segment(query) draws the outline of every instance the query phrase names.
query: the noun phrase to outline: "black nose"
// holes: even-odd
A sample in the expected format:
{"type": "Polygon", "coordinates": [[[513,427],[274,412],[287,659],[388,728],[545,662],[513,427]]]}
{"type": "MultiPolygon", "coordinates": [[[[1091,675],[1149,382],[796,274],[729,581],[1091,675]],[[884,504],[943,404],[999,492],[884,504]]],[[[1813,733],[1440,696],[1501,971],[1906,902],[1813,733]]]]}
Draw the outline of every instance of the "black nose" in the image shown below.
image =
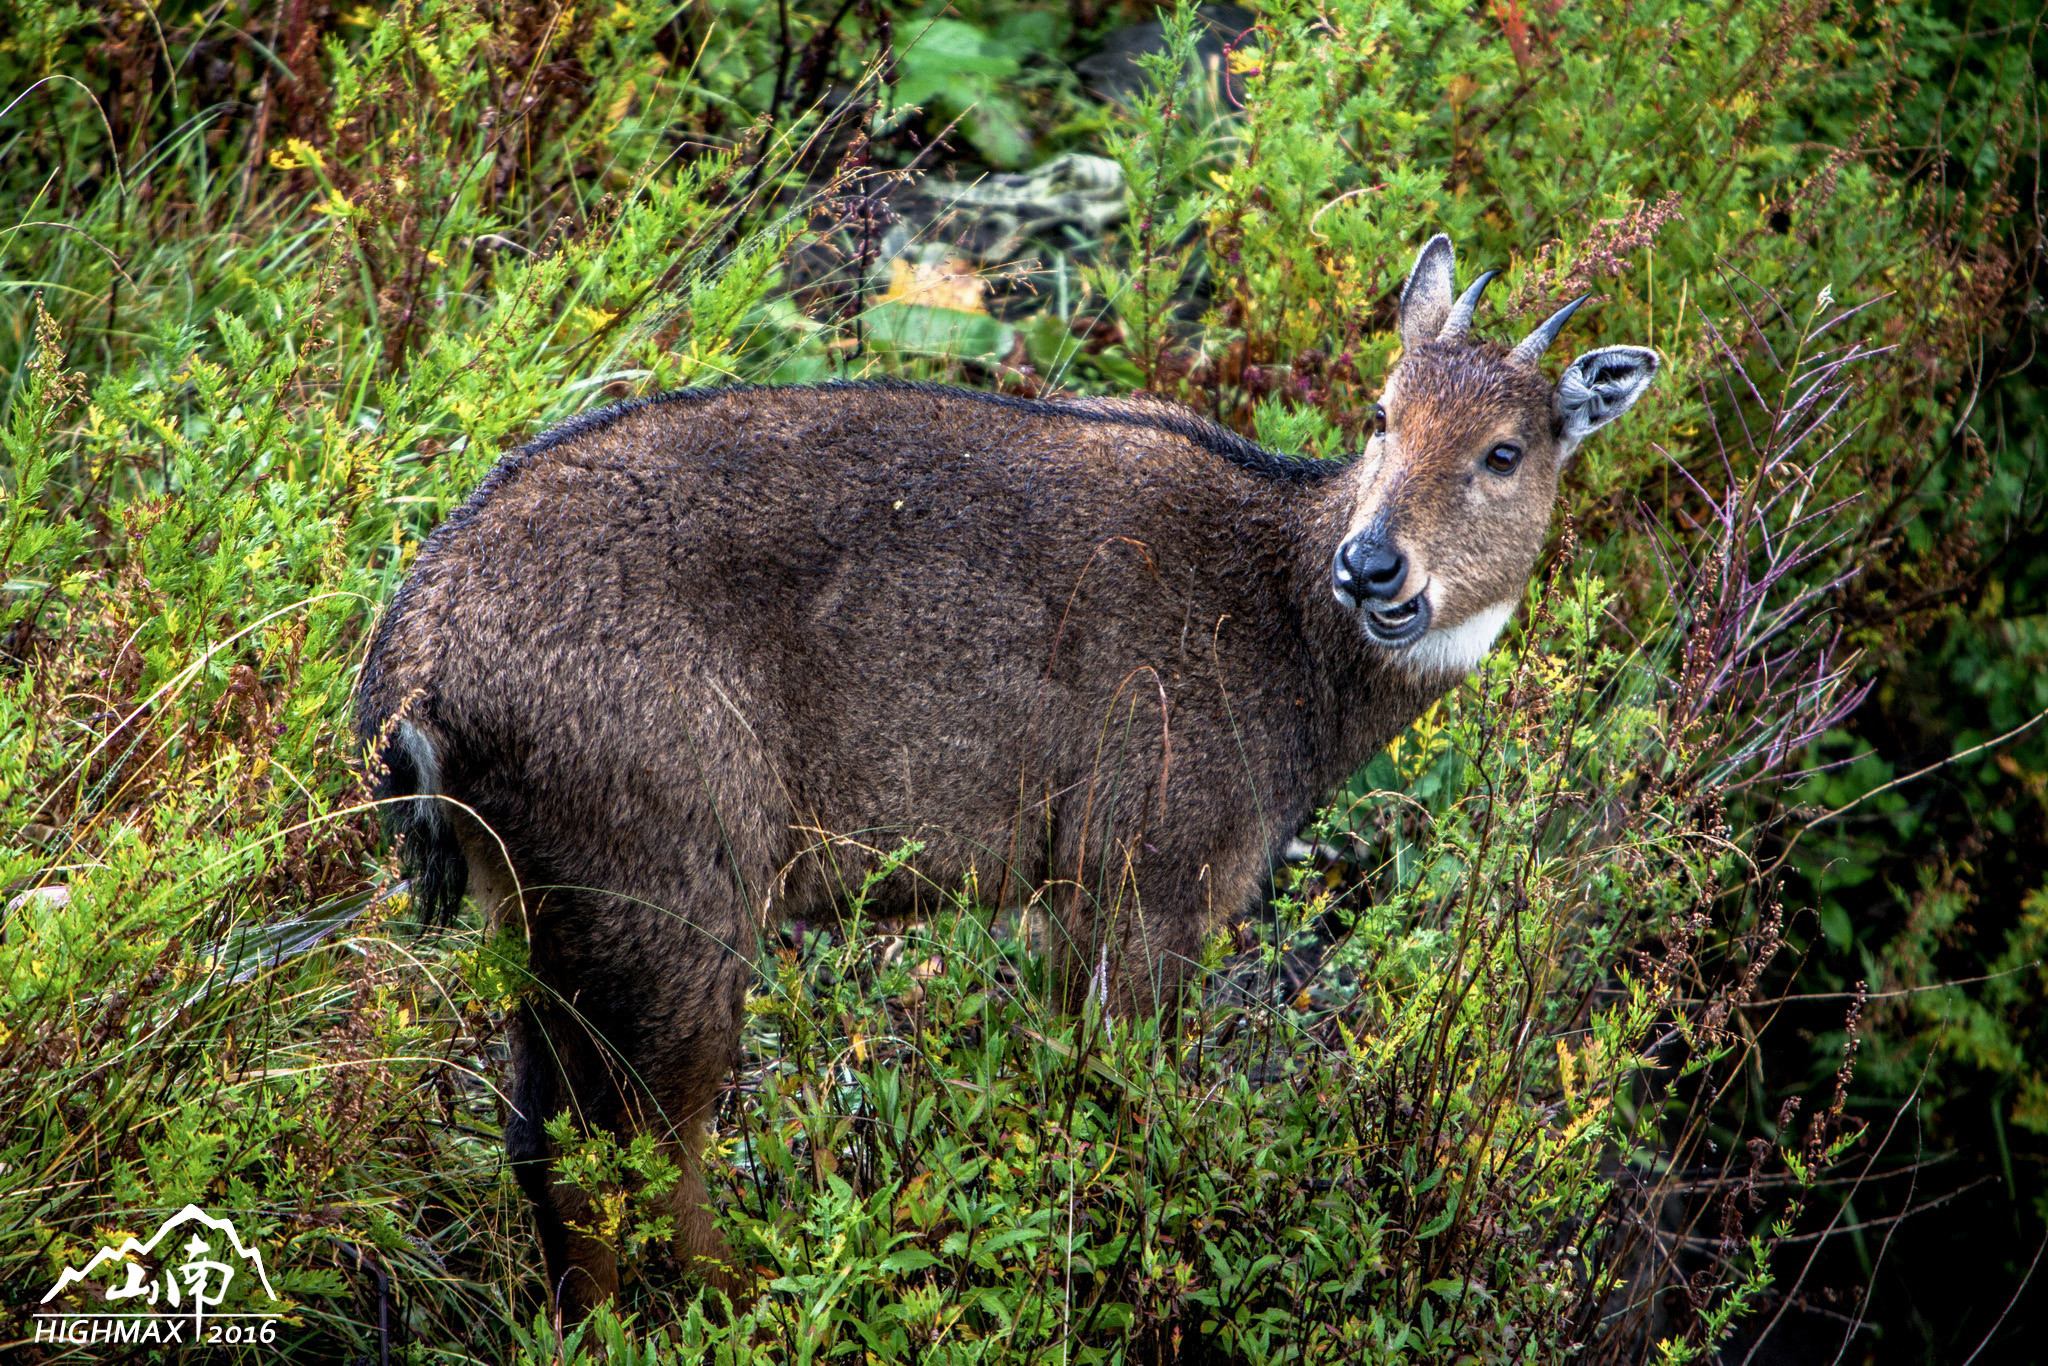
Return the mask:
{"type": "Polygon", "coordinates": [[[1403,555],[1384,541],[1360,537],[1349,543],[1340,556],[1339,579],[1352,596],[1362,601],[1372,600],[1389,601],[1397,597],[1401,591],[1407,575],[1407,564],[1403,555]]]}

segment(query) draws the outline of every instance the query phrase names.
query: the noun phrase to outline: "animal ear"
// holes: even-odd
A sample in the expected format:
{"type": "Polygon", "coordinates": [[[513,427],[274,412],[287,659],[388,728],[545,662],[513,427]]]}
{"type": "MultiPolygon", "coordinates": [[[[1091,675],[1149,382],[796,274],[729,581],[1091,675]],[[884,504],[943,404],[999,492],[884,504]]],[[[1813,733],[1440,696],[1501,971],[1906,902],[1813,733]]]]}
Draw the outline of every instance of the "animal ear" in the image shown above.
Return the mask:
{"type": "Polygon", "coordinates": [[[1584,437],[1625,413],[1643,393],[1657,373],[1660,362],[1656,352],[1636,346],[1614,346],[1589,351],[1570,363],[1556,386],[1554,404],[1563,453],[1569,455],[1584,437]]]}
{"type": "Polygon", "coordinates": [[[1436,340],[1449,316],[1455,299],[1453,247],[1448,236],[1440,233],[1429,240],[1421,250],[1402,291],[1398,326],[1404,349],[1411,349],[1423,343],[1436,340]]]}

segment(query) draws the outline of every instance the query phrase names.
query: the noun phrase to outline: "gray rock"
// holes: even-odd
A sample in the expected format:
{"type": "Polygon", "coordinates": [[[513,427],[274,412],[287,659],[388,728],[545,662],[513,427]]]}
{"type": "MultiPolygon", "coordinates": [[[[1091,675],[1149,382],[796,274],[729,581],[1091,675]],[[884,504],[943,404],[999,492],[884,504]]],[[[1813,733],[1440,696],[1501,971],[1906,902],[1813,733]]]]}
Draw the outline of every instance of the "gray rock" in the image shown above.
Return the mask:
{"type": "Polygon", "coordinates": [[[987,175],[969,182],[923,177],[901,188],[890,204],[898,218],[883,238],[879,255],[884,264],[897,256],[918,260],[953,254],[983,265],[1009,262],[1023,249],[1026,238],[1043,237],[1060,225],[1072,225],[1089,239],[1099,238],[1125,211],[1124,181],[1118,163],[1103,157],[1074,153],[1056,158],[1030,172],[987,175]]]}

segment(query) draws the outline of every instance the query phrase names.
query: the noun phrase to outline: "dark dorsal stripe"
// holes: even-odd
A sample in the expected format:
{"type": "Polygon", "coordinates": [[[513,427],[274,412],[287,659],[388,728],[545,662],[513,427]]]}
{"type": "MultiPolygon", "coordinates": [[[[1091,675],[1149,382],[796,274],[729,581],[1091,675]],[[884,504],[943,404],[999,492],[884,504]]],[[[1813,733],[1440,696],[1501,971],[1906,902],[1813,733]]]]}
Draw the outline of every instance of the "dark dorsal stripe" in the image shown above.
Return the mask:
{"type": "Polygon", "coordinates": [[[686,388],[622,402],[575,417],[553,427],[518,449],[518,456],[538,454],[580,436],[606,428],[628,414],[653,406],[702,403],[724,396],[776,390],[826,392],[885,391],[970,401],[1010,409],[1050,420],[1116,424],[1170,433],[1261,477],[1297,484],[1315,483],[1340,471],[1343,463],[1271,451],[1212,422],[1162,405],[1158,413],[1098,409],[1085,400],[1056,402],[998,394],[930,382],[885,378],[859,381],[835,380],[808,385],[766,386],[743,384],[705,388],[686,388]]]}

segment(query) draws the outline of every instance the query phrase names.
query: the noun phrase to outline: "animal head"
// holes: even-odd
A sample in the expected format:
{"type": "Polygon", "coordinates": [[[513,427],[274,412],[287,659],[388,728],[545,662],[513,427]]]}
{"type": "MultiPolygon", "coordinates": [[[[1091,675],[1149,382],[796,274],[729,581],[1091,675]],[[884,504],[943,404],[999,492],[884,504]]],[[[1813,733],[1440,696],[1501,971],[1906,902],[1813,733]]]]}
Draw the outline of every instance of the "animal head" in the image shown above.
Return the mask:
{"type": "Polygon", "coordinates": [[[1441,233],[1424,246],[1401,294],[1399,325],[1403,349],[1375,411],[1373,435],[1346,478],[1352,509],[1331,567],[1333,593],[1368,638],[1417,670],[1467,670],[1477,664],[1519,601],[1549,525],[1561,472],[1584,437],[1623,414],[1649,385],[1660,364],[1653,350],[1630,346],[1603,347],[1577,357],[1553,386],[1537,362],[1585,297],[1566,305],[1512,349],[1471,339],[1470,326],[1479,298],[1498,272],[1486,272],[1457,294],[1452,243],[1441,233]]]}

